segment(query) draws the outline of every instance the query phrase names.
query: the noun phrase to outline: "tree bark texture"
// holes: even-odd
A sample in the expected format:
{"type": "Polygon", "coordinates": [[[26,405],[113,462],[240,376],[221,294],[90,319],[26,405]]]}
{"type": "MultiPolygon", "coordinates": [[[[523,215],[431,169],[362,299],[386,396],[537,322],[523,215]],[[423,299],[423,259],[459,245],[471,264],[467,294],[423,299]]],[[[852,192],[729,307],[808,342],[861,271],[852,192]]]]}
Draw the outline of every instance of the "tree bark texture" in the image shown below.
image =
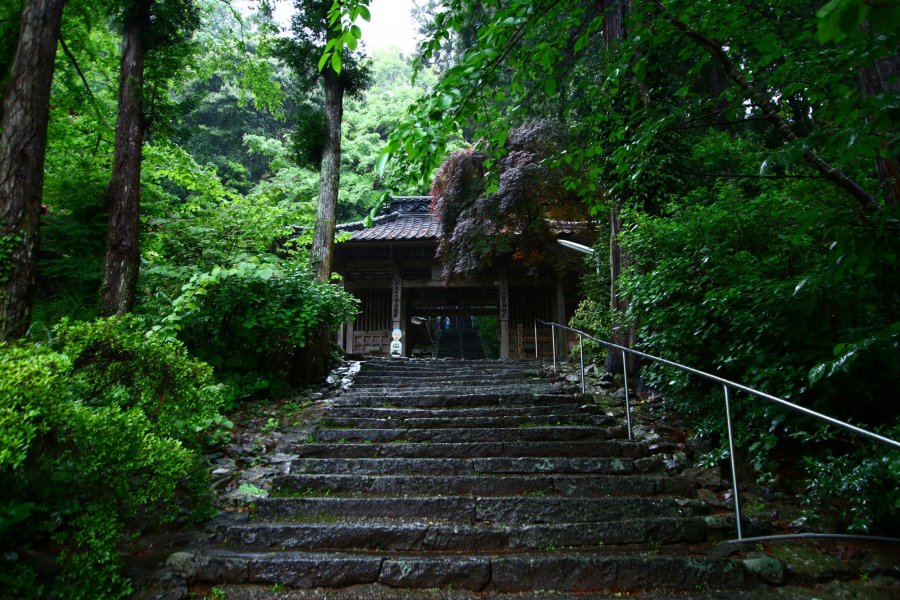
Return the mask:
{"type": "Polygon", "coordinates": [[[316,280],[324,282],[329,281],[331,275],[335,229],[335,218],[339,187],[341,152],[341,125],[343,108],[342,103],[344,91],[340,76],[329,67],[324,73],[325,105],[327,137],[321,165],[317,213],[312,250],[312,257],[318,268],[316,280]]]}
{"type": "Polygon", "coordinates": [[[107,246],[101,295],[101,313],[110,315],[130,312],[133,306],[140,263],[140,250],[139,243],[142,146],[144,136],[143,89],[146,30],[149,26],[152,0],[136,0],[125,20],[120,70],[118,105],[112,175],[106,193],[108,212],[107,246]]]}
{"type": "MultiPolygon", "coordinates": [[[[618,279],[622,272],[631,265],[630,255],[618,244],[621,225],[618,202],[612,199],[609,212],[610,226],[610,305],[613,320],[611,324],[612,338],[613,343],[629,348],[633,346],[636,336],[635,327],[616,317],[628,309],[628,298],[619,292],[618,279]]],[[[607,52],[614,53],[620,42],[626,38],[625,20],[630,6],[629,0],[602,0],[600,8],[603,12],[604,22],[604,42],[607,52]]],[[[609,350],[604,367],[609,373],[621,373],[623,365],[621,350],[609,350]]],[[[629,354],[627,361],[631,381],[636,381],[637,373],[637,362],[629,354]]]]}
{"type": "MultiPolygon", "coordinates": [[[[870,67],[863,69],[861,75],[861,82],[864,93],[869,96],[889,92],[895,93],[900,92],[900,54],[896,54],[887,58],[877,61],[870,67]]],[[[881,185],[883,197],[886,205],[897,205],[900,201],[900,165],[897,160],[878,156],[875,160],[875,166],[881,185]]],[[[885,134],[893,134],[893,130],[888,130],[885,134]]],[[[886,140],[883,144],[885,150],[887,146],[886,140]]]]}
{"type": "MultiPolygon", "coordinates": [[[[636,339],[636,328],[631,324],[618,319],[617,315],[625,314],[629,305],[629,298],[621,293],[618,283],[619,278],[622,272],[632,265],[630,255],[619,245],[619,237],[622,227],[618,205],[613,203],[609,211],[610,233],[610,305],[613,321],[611,325],[612,337],[611,341],[616,344],[628,348],[632,348],[636,339]]],[[[607,372],[614,373],[621,373],[623,364],[621,350],[610,350],[607,356],[604,367],[607,372]]],[[[628,354],[627,361],[629,380],[633,382],[637,381],[638,370],[639,364],[635,356],[628,354]]]]}
{"type": "Polygon", "coordinates": [[[18,44],[9,82],[4,94],[0,141],[0,341],[24,336],[29,325],[36,286],[36,263],[39,246],[39,230],[49,111],[50,92],[63,10],[66,0],[27,0],[23,10],[18,44]]]}

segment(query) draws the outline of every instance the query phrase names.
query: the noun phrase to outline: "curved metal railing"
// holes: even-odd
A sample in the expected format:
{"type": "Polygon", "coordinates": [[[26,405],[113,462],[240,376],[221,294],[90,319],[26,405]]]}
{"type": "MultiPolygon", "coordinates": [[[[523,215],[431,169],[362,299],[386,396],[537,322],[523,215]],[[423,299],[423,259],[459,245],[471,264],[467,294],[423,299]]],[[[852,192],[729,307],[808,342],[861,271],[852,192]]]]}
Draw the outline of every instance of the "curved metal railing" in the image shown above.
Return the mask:
{"type": "Polygon", "coordinates": [[[730,463],[732,474],[732,488],[735,512],[737,538],[731,542],[743,543],[814,537],[821,537],[886,541],[900,543],[900,538],[850,534],[804,533],[749,537],[743,535],[731,411],[731,390],[740,391],[783,406],[832,425],[900,450],[900,442],[840,420],[744,385],[673,361],[599,339],[584,331],[561,324],[534,319],[535,358],[538,359],[538,324],[551,327],[552,352],[554,373],[557,369],[557,346],[556,333],[557,329],[577,334],[579,339],[581,385],[581,393],[585,394],[585,372],[583,342],[587,339],[613,350],[619,350],[622,355],[626,412],[625,410],[628,439],[633,440],[626,354],[630,354],[673,367],[723,386],[730,463]]]}

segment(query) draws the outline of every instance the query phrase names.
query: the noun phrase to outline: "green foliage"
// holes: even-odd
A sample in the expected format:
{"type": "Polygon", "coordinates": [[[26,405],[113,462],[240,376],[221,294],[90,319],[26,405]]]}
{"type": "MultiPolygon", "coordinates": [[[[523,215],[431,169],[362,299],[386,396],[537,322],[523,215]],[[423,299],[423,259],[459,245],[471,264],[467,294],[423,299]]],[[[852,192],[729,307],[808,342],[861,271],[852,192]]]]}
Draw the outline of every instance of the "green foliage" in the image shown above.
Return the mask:
{"type": "MultiPolygon", "coordinates": [[[[737,185],[720,181],[707,188],[699,187],[668,209],[666,218],[632,213],[624,245],[640,266],[622,278],[622,287],[631,299],[630,311],[640,324],[641,345],[652,352],[689,364],[846,420],[861,421],[871,426],[898,422],[895,382],[900,374],[900,349],[895,318],[900,284],[894,275],[899,248],[895,234],[859,223],[844,209],[844,201],[821,183],[805,179],[737,185]]],[[[779,467],[772,448],[788,434],[805,440],[810,422],[788,411],[762,401],[740,398],[734,405],[740,424],[737,442],[763,477],[770,477],[779,467]]],[[[672,409],[694,417],[702,434],[719,436],[724,419],[720,388],[705,389],[701,383],[668,369],[650,365],[641,372],[650,383],[665,388],[672,409]]],[[[809,459],[818,470],[834,462],[831,480],[811,489],[812,498],[823,499],[825,491],[854,490],[853,524],[858,528],[874,519],[884,520],[891,511],[870,510],[871,502],[859,504],[861,495],[882,493],[864,486],[876,480],[836,468],[860,459],[844,456],[831,459],[809,459]]],[[[701,163],[713,154],[726,161],[729,153],[749,158],[754,152],[722,134],[709,134],[695,147],[695,156],[701,163]]],[[[897,472],[887,478],[897,486],[897,472]]]]}
{"type": "Polygon", "coordinates": [[[97,320],[91,323],[73,323],[63,320],[54,330],[61,352],[70,357],[75,368],[68,383],[77,397],[90,407],[116,407],[124,412],[137,407],[154,425],[162,435],[181,440],[197,448],[204,440],[197,435],[212,423],[222,403],[222,393],[209,366],[191,357],[182,344],[173,339],[159,336],[146,337],[143,323],[135,317],[124,316],[97,320]]]}
{"type": "MultiPolygon", "coordinates": [[[[890,531],[896,531],[900,525],[898,518],[900,511],[900,452],[870,446],[853,454],[835,455],[829,451],[824,457],[810,456],[805,458],[805,467],[810,476],[806,481],[805,518],[813,520],[823,515],[823,507],[835,508],[849,530],[859,532],[870,532],[875,522],[890,531]]],[[[897,439],[900,429],[894,427],[881,431],[883,435],[897,439]]]]}
{"type": "Polygon", "coordinates": [[[351,318],[355,314],[356,300],[335,286],[314,282],[304,252],[284,261],[271,257],[265,258],[249,257],[230,268],[214,267],[211,271],[195,274],[182,288],[182,294],[172,302],[172,311],[153,329],[161,334],[151,338],[177,335],[192,347],[197,356],[213,364],[241,397],[275,385],[275,391],[283,391],[283,383],[296,381],[293,371],[297,366],[298,351],[321,324],[334,326],[351,318]]]}
{"type": "Polygon", "coordinates": [[[477,331],[485,351],[486,358],[495,358],[499,357],[499,329],[498,318],[495,316],[475,316],[473,322],[474,328],[477,331]]]}
{"type": "Polygon", "coordinates": [[[146,343],[136,318],[111,318],[92,323],[60,324],[57,346],[23,344],[0,346],[0,394],[4,399],[0,425],[0,543],[11,552],[0,563],[0,581],[27,597],[41,595],[41,584],[29,587],[44,555],[59,564],[59,574],[49,582],[51,597],[95,599],[125,597],[131,590],[130,582],[119,573],[120,553],[127,534],[136,534],[146,527],[193,513],[194,519],[208,516],[211,508],[206,469],[192,447],[205,443],[198,432],[208,426],[222,400],[217,388],[207,385],[212,382],[209,368],[188,358],[182,345],[159,341],[146,343]]]}
{"type": "MultiPolygon", "coordinates": [[[[562,185],[581,196],[593,216],[604,219],[612,202],[622,211],[627,273],[616,285],[630,312],[615,317],[636,323],[642,348],[791,399],[833,415],[875,426],[896,424],[899,347],[896,209],[887,199],[864,203],[827,169],[809,169],[811,149],[871,197],[878,188],[872,167],[874,159],[897,160],[896,87],[880,70],[893,59],[898,43],[895,3],[833,0],[819,10],[800,0],[772,4],[670,0],[603,3],[606,8],[630,7],[619,24],[593,2],[510,0],[486,15],[474,42],[396,129],[376,165],[389,187],[397,180],[424,181],[443,158],[449,137],[467,129],[478,142],[479,164],[488,164],[468,182],[491,193],[497,190],[510,129],[537,116],[565,122],[568,141],[543,163],[568,170],[562,185]]],[[[735,403],[740,448],[766,478],[777,468],[772,456],[787,435],[810,440],[809,423],[769,404],[738,398],[735,403]]],[[[721,389],[686,379],[683,374],[650,367],[642,374],[668,394],[670,408],[692,419],[702,435],[719,437],[723,423],[721,389]]],[[[421,59],[426,62],[446,51],[448,41],[461,34],[465,20],[483,3],[450,0],[434,15],[421,59]]],[[[599,276],[585,286],[588,297],[575,321],[603,332],[609,321],[609,300],[599,276]]],[[[841,484],[854,478],[838,467],[831,490],[880,497],[873,477],[856,477],[857,487],[841,484]]],[[[842,451],[827,444],[804,446],[805,452],[842,451]]],[[[891,522],[892,516],[871,511],[858,518],[891,522]]]]}
{"type": "MultiPolygon", "coordinates": [[[[315,205],[293,195],[296,181],[280,186],[281,180],[275,177],[256,188],[251,196],[241,197],[224,188],[213,172],[200,167],[178,148],[170,148],[165,154],[147,159],[159,167],[151,170],[157,181],[151,188],[159,197],[152,206],[151,231],[143,244],[148,261],[139,283],[142,301],[140,310],[150,315],[155,322],[151,339],[181,338],[194,355],[215,367],[218,377],[229,384],[232,397],[241,397],[260,392],[282,392],[285,384],[295,381],[293,374],[301,347],[320,324],[337,324],[355,315],[355,300],[333,285],[315,283],[308,266],[308,254],[295,247],[304,234],[293,227],[311,223],[315,205]],[[166,184],[175,180],[186,193],[187,202],[165,192],[166,184]]],[[[280,142],[258,137],[248,137],[248,145],[281,158],[284,150],[280,142]]],[[[279,171],[286,179],[301,172],[283,166],[279,171]]]]}

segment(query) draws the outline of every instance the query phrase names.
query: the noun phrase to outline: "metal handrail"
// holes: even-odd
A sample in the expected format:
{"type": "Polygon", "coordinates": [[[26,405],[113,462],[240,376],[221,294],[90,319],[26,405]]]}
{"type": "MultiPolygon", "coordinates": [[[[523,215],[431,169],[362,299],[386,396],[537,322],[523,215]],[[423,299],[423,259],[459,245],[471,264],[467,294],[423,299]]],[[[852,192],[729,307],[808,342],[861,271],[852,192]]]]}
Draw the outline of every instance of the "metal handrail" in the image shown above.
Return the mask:
{"type": "Polygon", "coordinates": [[[737,390],[789,408],[851,432],[893,447],[900,450],[900,442],[766,393],[730,380],[666,359],[599,339],[584,331],[557,323],[535,319],[535,357],[538,358],[538,339],[537,332],[538,324],[551,327],[551,338],[553,345],[553,371],[557,371],[556,328],[577,334],[579,338],[581,387],[582,396],[585,392],[585,374],[583,342],[586,338],[610,349],[619,350],[622,354],[628,440],[633,440],[626,354],[630,354],[673,367],[713,382],[723,386],[730,462],[732,474],[732,488],[735,510],[737,540],[730,541],[740,543],[802,538],[816,536],[900,542],[900,538],[889,538],[850,534],[817,534],[813,533],[787,534],[747,538],[743,536],[731,412],[731,390],[737,390]]]}

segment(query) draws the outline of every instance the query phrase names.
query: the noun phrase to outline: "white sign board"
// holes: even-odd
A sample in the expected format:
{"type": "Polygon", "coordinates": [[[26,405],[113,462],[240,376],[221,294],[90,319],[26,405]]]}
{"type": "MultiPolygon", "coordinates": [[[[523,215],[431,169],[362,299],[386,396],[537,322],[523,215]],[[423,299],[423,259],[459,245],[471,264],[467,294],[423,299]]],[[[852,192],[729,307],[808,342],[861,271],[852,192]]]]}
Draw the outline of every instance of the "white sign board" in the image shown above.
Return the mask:
{"type": "Polygon", "coordinates": [[[392,358],[397,357],[402,357],[402,344],[399,340],[395,340],[390,343],[390,355],[392,358]]]}

